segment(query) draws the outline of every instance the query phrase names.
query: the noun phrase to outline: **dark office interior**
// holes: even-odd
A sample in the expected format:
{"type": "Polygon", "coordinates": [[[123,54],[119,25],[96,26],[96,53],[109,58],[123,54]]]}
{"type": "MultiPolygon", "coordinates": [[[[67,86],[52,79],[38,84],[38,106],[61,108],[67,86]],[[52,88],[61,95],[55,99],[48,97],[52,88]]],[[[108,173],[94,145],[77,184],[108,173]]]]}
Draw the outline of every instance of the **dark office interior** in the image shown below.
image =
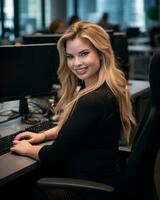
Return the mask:
{"type": "MultiPolygon", "coordinates": [[[[99,195],[99,200],[104,195],[106,200],[128,199],[155,200],[160,200],[160,94],[159,90],[160,80],[160,0],[48,0],[0,0],[0,191],[3,197],[0,199],[30,199],[33,188],[38,187],[43,190],[47,188],[69,190],[79,192],[99,195]],[[119,140],[119,159],[124,178],[123,186],[117,189],[109,185],[88,180],[80,180],[55,177],[51,177],[50,171],[44,172],[44,167],[37,161],[28,157],[16,155],[10,152],[9,149],[15,136],[22,131],[29,131],[37,133],[53,128],[59,119],[59,115],[54,113],[53,109],[60,98],[60,90],[61,86],[58,77],[57,72],[59,65],[59,55],[57,49],[57,42],[70,25],[72,16],[76,16],[78,21],[83,20],[95,23],[103,27],[108,34],[110,39],[112,48],[117,62],[125,77],[131,96],[134,115],[137,123],[130,138],[129,145],[119,140]],[[51,24],[56,20],[62,22],[62,26],[60,31],[51,32],[51,24]],[[105,13],[105,26],[103,26],[102,17],[105,13]]],[[[79,81],[79,87],[82,87],[83,82],[79,81]]],[[[87,196],[84,200],[90,200],[87,196]]],[[[51,144],[48,140],[46,144],[51,144]]],[[[93,200],[98,198],[93,196],[93,200]]]]}

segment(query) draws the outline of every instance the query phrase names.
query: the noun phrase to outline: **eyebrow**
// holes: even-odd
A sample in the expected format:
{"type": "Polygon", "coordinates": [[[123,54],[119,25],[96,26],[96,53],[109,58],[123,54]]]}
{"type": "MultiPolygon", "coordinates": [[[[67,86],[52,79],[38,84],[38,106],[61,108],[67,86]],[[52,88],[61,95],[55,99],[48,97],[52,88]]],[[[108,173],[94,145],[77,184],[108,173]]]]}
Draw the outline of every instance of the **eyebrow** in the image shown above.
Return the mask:
{"type": "MultiPolygon", "coordinates": [[[[90,51],[90,49],[85,49],[83,50],[77,53],[80,53],[78,54],[88,51],[90,51]]],[[[68,55],[73,55],[71,53],[67,52],[65,53],[68,55]]]]}

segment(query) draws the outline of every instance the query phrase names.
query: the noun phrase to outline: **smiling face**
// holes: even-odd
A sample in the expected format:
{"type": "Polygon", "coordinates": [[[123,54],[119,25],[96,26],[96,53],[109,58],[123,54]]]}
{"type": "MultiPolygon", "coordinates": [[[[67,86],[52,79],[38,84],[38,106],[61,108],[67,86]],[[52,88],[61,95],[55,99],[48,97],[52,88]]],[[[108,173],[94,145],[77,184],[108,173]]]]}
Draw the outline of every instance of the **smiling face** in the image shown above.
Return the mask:
{"type": "Polygon", "coordinates": [[[70,69],[79,79],[84,80],[85,85],[86,87],[93,84],[97,81],[100,67],[100,57],[97,51],[91,43],[86,39],[78,38],[76,38],[72,40],[68,40],[66,43],[66,48],[67,62],[68,66],[70,69]]]}

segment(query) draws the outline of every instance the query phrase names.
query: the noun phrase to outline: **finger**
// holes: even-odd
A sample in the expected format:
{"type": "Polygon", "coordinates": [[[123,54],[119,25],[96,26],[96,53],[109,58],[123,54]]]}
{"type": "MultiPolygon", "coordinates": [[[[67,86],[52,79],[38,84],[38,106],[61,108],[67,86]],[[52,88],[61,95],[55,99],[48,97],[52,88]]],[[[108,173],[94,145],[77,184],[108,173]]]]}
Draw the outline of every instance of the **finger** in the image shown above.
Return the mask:
{"type": "Polygon", "coordinates": [[[24,137],[24,134],[21,133],[19,134],[13,139],[18,140],[19,140],[24,137]]]}
{"type": "Polygon", "coordinates": [[[10,149],[10,151],[14,152],[18,151],[17,150],[15,146],[11,146],[10,149]]]}
{"type": "Polygon", "coordinates": [[[10,151],[14,151],[15,150],[13,145],[12,147],[11,145],[10,150],[10,151]]]}
{"type": "Polygon", "coordinates": [[[29,133],[28,132],[24,132],[19,134],[15,137],[15,140],[21,140],[23,138],[29,137],[29,133]]]}
{"type": "Polygon", "coordinates": [[[12,143],[14,145],[18,144],[20,142],[17,140],[13,140],[12,143]]]}

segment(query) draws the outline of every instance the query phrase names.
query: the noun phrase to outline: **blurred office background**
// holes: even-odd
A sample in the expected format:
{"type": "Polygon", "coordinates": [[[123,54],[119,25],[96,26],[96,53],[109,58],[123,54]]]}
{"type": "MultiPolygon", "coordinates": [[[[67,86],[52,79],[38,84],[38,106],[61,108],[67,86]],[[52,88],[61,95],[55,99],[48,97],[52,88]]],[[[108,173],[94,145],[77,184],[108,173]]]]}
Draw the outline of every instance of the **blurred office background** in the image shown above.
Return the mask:
{"type": "Polygon", "coordinates": [[[147,69],[145,68],[148,63],[149,55],[153,52],[153,48],[156,48],[160,46],[160,0],[63,0],[63,2],[59,0],[0,0],[0,45],[13,44],[20,41],[23,35],[41,33],[48,28],[49,24],[56,18],[64,20],[66,26],[71,16],[78,15],[81,20],[88,20],[97,23],[104,12],[109,13],[109,23],[111,23],[114,31],[126,32],[128,39],[128,45],[130,64],[131,62],[130,78],[147,79],[147,69]],[[139,65],[144,67],[143,71],[140,69],[139,65]]]}
{"type": "Polygon", "coordinates": [[[144,33],[153,26],[160,24],[160,6],[159,0],[63,0],[63,2],[58,0],[0,0],[0,34],[1,38],[7,37],[9,33],[11,40],[24,34],[30,34],[35,32],[39,30],[45,29],[50,23],[53,19],[60,18],[67,22],[72,15],[77,14],[81,19],[88,20],[93,22],[97,22],[100,18],[103,12],[109,12],[109,22],[117,27],[121,30],[125,30],[129,27],[139,27],[140,32],[144,33]]]}

